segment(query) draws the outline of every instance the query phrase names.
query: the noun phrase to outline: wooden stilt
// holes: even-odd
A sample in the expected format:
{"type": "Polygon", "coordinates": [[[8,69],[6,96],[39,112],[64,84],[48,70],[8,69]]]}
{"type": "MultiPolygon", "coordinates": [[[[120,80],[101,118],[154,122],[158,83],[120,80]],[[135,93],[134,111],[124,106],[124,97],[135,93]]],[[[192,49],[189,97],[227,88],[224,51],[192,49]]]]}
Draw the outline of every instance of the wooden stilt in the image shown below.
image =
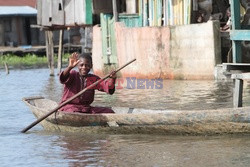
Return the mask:
{"type": "Polygon", "coordinates": [[[50,76],[54,76],[54,51],[53,36],[53,31],[48,30],[50,31],[45,31],[46,37],[46,53],[48,61],[48,66],[50,70],[50,76]]]}
{"type": "Polygon", "coordinates": [[[234,91],[233,100],[233,104],[235,108],[240,107],[242,107],[243,99],[242,100],[243,94],[243,81],[245,80],[249,80],[250,78],[250,73],[248,72],[244,73],[233,74],[232,73],[231,78],[234,79],[234,91]]]}
{"type": "Polygon", "coordinates": [[[242,102],[243,86],[243,80],[241,79],[234,79],[234,85],[235,83],[233,98],[233,104],[235,108],[240,107],[242,107],[242,102]]]}
{"type": "Polygon", "coordinates": [[[88,31],[88,27],[85,27],[84,30],[85,35],[84,36],[85,40],[84,38],[85,41],[84,44],[84,50],[81,52],[90,52],[88,51],[87,50],[87,45],[88,39],[87,41],[88,31]]]}
{"type": "Polygon", "coordinates": [[[6,73],[7,76],[9,74],[9,70],[8,65],[6,62],[4,62],[6,73]]]}
{"type": "Polygon", "coordinates": [[[117,4],[116,0],[112,0],[113,10],[113,15],[116,23],[118,21],[118,17],[117,8],[117,4]]]}
{"type": "Polygon", "coordinates": [[[60,30],[59,38],[59,42],[58,57],[58,63],[57,65],[58,73],[57,72],[58,76],[61,72],[62,66],[62,60],[63,46],[63,42],[64,30],[60,30]]]}

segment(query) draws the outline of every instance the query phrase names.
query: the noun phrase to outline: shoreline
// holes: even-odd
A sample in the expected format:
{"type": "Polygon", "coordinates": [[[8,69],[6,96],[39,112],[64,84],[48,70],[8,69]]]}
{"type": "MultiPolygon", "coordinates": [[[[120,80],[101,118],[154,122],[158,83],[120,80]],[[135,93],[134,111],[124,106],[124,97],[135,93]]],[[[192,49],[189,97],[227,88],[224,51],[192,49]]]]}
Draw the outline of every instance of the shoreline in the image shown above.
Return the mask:
{"type": "MultiPolygon", "coordinates": [[[[27,54],[35,54],[39,56],[46,56],[46,46],[40,46],[24,45],[22,46],[15,47],[7,46],[0,46],[0,56],[8,54],[13,54],[19,56],[23,56],[27,54]]],[[[76,45],[68,44],[64,44],[63,46],[65,54],[66,53],[81,52],[82,48],[82,45],[76,45]]],[[[59,46],[57,45],[55,45],[54,48],[54,54],[57,54],[59,46]]]]}

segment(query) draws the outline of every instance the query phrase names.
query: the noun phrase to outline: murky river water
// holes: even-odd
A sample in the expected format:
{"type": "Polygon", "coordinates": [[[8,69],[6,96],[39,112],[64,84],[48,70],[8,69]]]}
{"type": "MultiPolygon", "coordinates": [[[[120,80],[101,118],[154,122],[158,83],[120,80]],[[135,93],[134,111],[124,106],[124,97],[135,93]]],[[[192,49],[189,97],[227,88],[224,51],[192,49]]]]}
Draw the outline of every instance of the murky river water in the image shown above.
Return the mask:
{"type": "MultiPolygon", "coordinates": [[[[24,97],[37,95],[41,95],[52,100],[59,101],[62,90],[62,86],[58,81],[58,77],[49,77],[49,73],[48,69],[38,69],[36,70],[11,70],[9,75],[5,75],[5,72],[0,70],[0,166],[68,166],[161,166],[248,166],[250,163],[250,135],[230,136],[174,136],[152,135],[112,135],[52,133],[46,132],[39,126],[36,126],[27,133],[23,135],[20,131],[35,120],[28,107],[20,100],[24,97]]],[[[163,89],[119,89],[113,96],[109,96],[102,93],[97,93],[94,105],[112,106],[123,106],[138,107],[160,109],[208,109],[215,108],[232,107],[232,82],[218,81],[163,81],[163,89]]],[[[250,105],[250,83],[244,84],[244,96],[243,101],[245,106],[250,105]]]]}

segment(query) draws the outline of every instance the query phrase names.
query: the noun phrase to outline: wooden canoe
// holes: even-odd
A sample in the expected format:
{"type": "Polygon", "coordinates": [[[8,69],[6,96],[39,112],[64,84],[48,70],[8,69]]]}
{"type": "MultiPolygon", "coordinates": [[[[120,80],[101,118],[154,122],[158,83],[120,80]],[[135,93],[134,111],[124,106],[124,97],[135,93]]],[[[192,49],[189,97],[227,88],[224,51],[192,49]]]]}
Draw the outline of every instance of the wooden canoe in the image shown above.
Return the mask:
{"type": "MultiPolygon", "coordinates": [[[[250,133],[250,107],[234,108],[229,108],[213,110],[180,110],[182,111],[174,110],[155,110],[135,108],[116,107],[112,107],[116,114],[93,114],[71,113],[63,112],[61,111],[51,115],[41,122],[40,123],[46,130],[74,132],[107,133],[146,133],[150,134],[154,133],[161,134],[189,134],[200,135],[229,134],[250,133]]],[[[38,119],[58,106],[57,102],[41,97],[29,97],[22,99],[28,106],[32,112],[38,119]]]]}

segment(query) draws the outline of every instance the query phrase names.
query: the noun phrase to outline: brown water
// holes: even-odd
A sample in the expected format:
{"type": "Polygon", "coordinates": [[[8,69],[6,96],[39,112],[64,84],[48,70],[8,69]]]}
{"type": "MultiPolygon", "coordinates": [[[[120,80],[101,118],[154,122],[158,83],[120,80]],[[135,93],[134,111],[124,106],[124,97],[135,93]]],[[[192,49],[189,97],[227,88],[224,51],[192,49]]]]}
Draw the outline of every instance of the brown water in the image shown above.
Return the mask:
{"type": "MultiPolygon", "coordinates": [[[[207,166],[248,166],[250,162],[250,135],[230,136],[176,136],[154,135],[113,135],[53,133],[46,132],[39,126],[34,127],[26,134],[19,133],[22,129],[34,121],[35,119],[27,107],[21,100],[22,97],[41,95],[53,100],[59,101],[62,90],[62,86],[58,81],[58,77],[49,77],[49,73],[48,69],[39,69],[35,70],[12,70],[9,75],[5,75],[4,71],[0,71],[0,144],[0,158],[1,166],[111,166],[207,166]]],[[[163,89],[119,89],[112,97],[103,93],[97,93],[94,105],[135,107],[161,109],[206,109],[232,107],[232,91],[233,83],[222,81],[164,81],[163,89]]],[[[245,106],[250,105],[250,83],[244,85],[244,94],[243,102],[245,106]]]]}

